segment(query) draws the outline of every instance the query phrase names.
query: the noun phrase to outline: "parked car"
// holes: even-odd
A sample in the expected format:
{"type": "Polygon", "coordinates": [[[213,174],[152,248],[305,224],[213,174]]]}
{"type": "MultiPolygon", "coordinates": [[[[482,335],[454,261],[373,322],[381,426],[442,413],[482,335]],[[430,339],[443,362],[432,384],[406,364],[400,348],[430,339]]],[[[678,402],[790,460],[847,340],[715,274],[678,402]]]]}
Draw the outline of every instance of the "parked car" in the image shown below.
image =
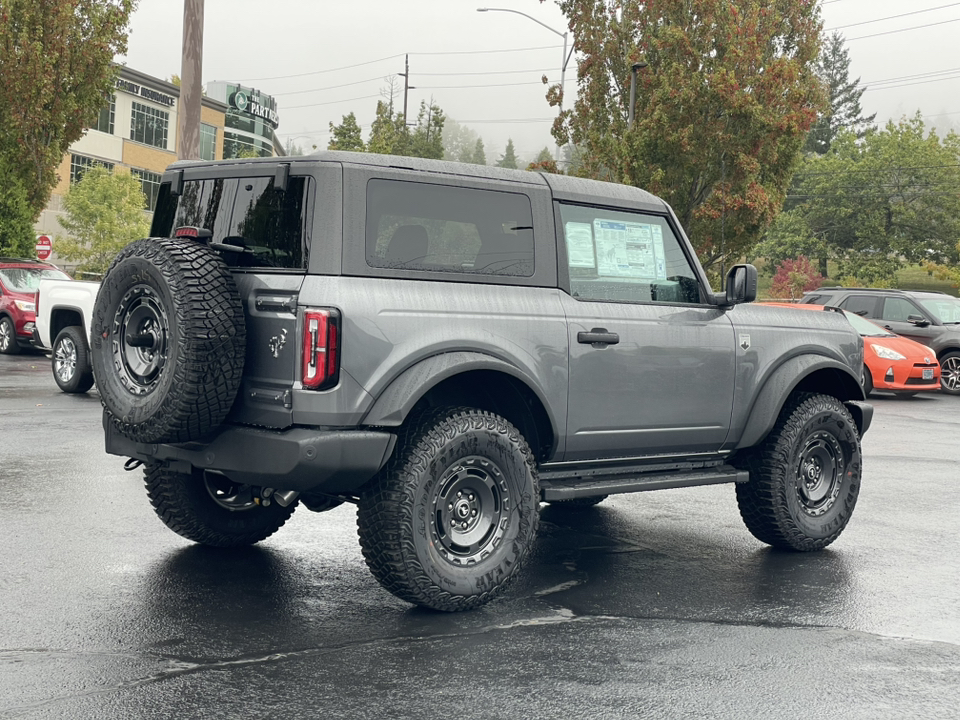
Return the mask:
{"type": "MultiPolygon", "coordinates": [[[[933,350],[925,345],[897,335],[862,317],[846,310],[840,310],[864,341],[864,364],[862,382],[865,396],[869,396],[875,389],[895,393],[902,396],[912,396],[919,392],[936,392],[941,390],[940,368],[933,350]]],[[[792,308],[802,310],[835,310],[830,306],[813,304],[761,303],[767,305],[792,308]]]]}
{"type": "Polygon", "coordinates": [[[836,306],[874,321],[890,332],[913,340],[931,348],[936,354],[941,370],[941,390],[952,395],[960,395],[960,299],[940,292],[915,291],[884,289],[835,287],[823,287],[805,294],[800,303],[836,306]]]}
{"type": "Polygon", "coordinates": [[[33,344],[34,330],[36,318],[36,295],[40,279],[46,277],[70,280],[69,276],[51,264],[29,259],[4,257],[0,257],[0,354],[16,354],[33,344]]]}
{"type": "Polygon", "coordinates": [[[674,213],[663,200],[636,188],[564,176],[376,154],[321,152],[309,156],[174,164],[162,177],[150,238],[129,244],[112,263],[96,299],[90,338],[107,452],[144,464],[146,490],[161,522],[191,541],[218,546],[252,545],[278,531],[299,504],[319,513],[345,502],[357,503],[359,540],[369,569],[386,589],[409,602],[449,612],[477,607],[501,593],[529,556],[537,533],[540,501],[588,508],[612,493],[732,483],[747,529],[765,544],[800,551],[820,550],[837,539],[852,515],[862,482],[860,440],[873,417],[860,385],[864,346],[858,333],[837,313],[802,313],[755,305],[757,269],[745,264],[730,269],[723,292],[714,292],[674,213]]]}
{"type": "Polygon", "coordinates": [[[36,345],[51,350],[51,362],[53,377],[62,391],[68,393],[84,393],[93,386],[94,380],[89,351],[89,332],[95,300],[101,283],[50,278],[42,278],[37,291],[36,324],[36,345]]]}

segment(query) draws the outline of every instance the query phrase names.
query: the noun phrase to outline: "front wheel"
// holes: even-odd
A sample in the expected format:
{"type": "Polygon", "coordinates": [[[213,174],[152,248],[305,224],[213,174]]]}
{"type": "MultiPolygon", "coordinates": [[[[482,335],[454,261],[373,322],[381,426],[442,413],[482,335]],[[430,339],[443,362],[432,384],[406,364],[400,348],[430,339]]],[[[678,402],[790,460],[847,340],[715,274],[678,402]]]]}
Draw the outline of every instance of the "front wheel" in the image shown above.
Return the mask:
{"type": "Polygon", "coordinates": [[[85,393],[92,387],[94,380],[89,355],[89,349],[81,328],[74,326],[69,326],[62,329],[58,334],[54,343],[51,361],[54,379],[62,391],[66,393],[85,393]]]}
{"type": "Polygon", "coordinates": [[[863,374],[861,383],[865,398],[868,398],[873,391],[874,386],[870,369],[865,364],[862,371],[863,374]]]}
{"type": "Polygon", "coordinates": [[[14,324],[10,318],[3,316],[0,320],[0,353],[5,354],[19,354],[21,350],[18,341],[14,324]]]}
{"type": "Polygon", "coordinates": [[[940,359],[941,369],[941,389],[946,393],[954,395],[960,395],[960,353],[956,352],[951,352],[946,354],[940,359]]]}
{"type": "Polygon", "coordinates": [[[862,466],[859,433],[853,418],[840,401],[828,395],[798,393],[786,403],[773,429],[763,443],[748,454],[744,463],[750,474],[749,482],[735,486],[741,515],[748,529],[759,540],[775,547],[800,551],[820,550],[836,540],[850,519],[858,498],[862,466]]]}
{"type": "Polygon", "coordinates": [[[268,537],[281,528],[295,510],[296,500],[285,507],[275,501],[265,505],[259,488],[233,482],[224,476],[195,469],[191,474],[175,472],[159,464],[147,464],[145,468],[145,483],[149,499],[161,521],[170,529],[188,539],[201,544],[218,547],[236,547],[252,545],[268,537]]]}
{"type": "Polygon", "coordinates": [[[374,576],[388,591],[409,602],[441,611],[458,611],[477,607],[496,597],[517,574],[533,545],[539,522],[539,484],[532,453],[520,432],[505,419],[480,409],[448,408],[425,411],[410,419],[401,432],[393,458],[359,497],[358,532],[364,557],[374,576]]]}

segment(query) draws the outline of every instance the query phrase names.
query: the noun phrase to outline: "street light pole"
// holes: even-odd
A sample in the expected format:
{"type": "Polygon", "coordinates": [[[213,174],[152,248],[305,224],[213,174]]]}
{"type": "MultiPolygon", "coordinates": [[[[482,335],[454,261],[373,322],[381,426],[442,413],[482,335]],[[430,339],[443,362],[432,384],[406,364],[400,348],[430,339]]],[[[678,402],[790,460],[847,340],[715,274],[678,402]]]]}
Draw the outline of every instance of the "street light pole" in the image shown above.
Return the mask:
{"type": "MultiPolygon", "coordinates": [[[[564,83],[565,79],[565,70],[570,58],[567,54],[568,32],[560,32],[549,26],[532,16],[517,10],[502,8],[477,8],[477,12],[507,12],[517,14],[527,18],[531,20],[557,35],[563,38],[563,50],[560,81],[561,89],[560,101],[558,106],[561,114],[563,110],[563,95],[565,87],[564,83]]],[[[560,145],[558,140],[556,147],[556,159],[557,167],[560,168],[560,145]]]]}

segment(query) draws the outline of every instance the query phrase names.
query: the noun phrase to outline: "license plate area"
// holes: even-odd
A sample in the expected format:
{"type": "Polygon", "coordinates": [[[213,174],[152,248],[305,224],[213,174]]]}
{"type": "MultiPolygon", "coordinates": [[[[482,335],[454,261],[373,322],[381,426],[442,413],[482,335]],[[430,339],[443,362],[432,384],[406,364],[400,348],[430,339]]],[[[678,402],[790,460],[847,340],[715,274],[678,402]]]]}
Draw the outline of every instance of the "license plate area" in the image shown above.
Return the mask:
{"type": "Polygon", "coordinates": [[[934,368],[923,368],[922,371],[922,380],[934,380],[934,368]]]}

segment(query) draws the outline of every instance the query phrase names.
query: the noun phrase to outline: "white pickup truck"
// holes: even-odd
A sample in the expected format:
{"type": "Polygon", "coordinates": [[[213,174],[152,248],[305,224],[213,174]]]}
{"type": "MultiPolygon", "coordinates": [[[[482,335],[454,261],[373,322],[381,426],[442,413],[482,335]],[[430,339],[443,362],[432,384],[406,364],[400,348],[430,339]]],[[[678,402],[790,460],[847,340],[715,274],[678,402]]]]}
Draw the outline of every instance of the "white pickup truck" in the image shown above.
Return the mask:
{"type": "Polygon", "coordinates": [[[42,279],[38,287],[36,312],[35,345],[52,350],[52,368],[54,378],[61,390],[68,393],[83,393],[90,389],[94,382],[89,350],[89,339],[93,310],[100,284],[96,282],[42,279]]]}

